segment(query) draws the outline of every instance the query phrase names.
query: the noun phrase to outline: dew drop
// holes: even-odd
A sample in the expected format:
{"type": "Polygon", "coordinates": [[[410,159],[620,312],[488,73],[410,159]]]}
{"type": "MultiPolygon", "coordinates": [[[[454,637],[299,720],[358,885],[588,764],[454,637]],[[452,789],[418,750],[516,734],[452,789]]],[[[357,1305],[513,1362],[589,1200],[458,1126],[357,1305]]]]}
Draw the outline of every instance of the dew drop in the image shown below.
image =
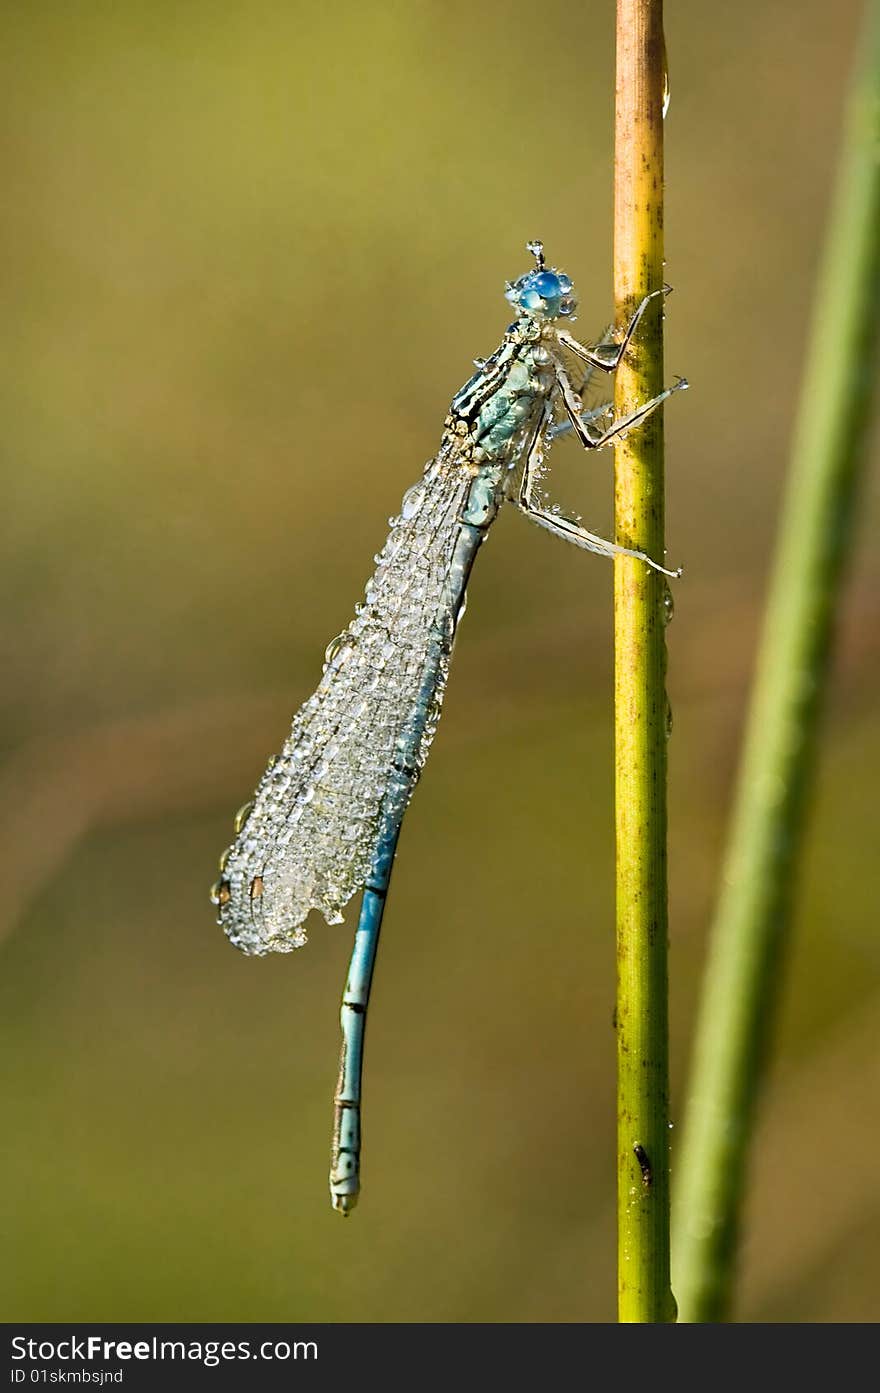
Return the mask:
{"type": "Polygon", "coordinates": [[[670,624],[674,616],[674,598],[671,590],[667,582],[665,582],[661,598],[662,612],[662,620],[664,627],[670,624]]]}
{"type": "Polygon", "coordinates": [[[323,669],[325,673],[328,668],[333,662],[338,655],[344,644],[346,637],[346,633],[341,633],[331,640],[325,651],[323,669]]]}
{"type": "Polygon", "coordinates": [[[213,905],[218,906],[223,906],[227,904],[231,897],[231,893],[229,883],[221,878],[217,880],[211,888],[210,893],[210,900],[213,905]]]}
{"type": "Polygon", "coordinates": [[[253,810],[254,804],[253,800],[249,800],[239,808],[234,819],[233,826],[236,836],[239,835],[245,823],[253,810]]]}
{"type": "Polygon", "coordinates": [[[424,487],[420,481],[408,489],[403,498],[401,508],[401,517],[406,520],[413,518],[421,507],[424,497],[424,487]]]}
{"type": "Polygon", "coordinates": [[[670,86],[666,43],[665,34],[662,37],[663,88],[662,93],[662,107],[661,111],[662,117],[665,120],[669,108],[670,100],[670,86]]]}

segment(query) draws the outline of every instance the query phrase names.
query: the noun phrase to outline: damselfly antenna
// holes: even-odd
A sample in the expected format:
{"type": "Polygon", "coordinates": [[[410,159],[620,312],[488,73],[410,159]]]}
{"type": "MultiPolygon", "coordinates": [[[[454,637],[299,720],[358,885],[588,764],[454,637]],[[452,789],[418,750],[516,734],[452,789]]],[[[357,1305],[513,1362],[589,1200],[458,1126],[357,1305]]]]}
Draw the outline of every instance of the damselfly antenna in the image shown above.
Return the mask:
{"type": "Polygon", "coordinates": [[[538,240],[531,240],[526,245],[526,250],[532,254],[536,261],[537,269],[540,271],[544,270],[545,266],[544,246],[542,242],[538,240]]]}

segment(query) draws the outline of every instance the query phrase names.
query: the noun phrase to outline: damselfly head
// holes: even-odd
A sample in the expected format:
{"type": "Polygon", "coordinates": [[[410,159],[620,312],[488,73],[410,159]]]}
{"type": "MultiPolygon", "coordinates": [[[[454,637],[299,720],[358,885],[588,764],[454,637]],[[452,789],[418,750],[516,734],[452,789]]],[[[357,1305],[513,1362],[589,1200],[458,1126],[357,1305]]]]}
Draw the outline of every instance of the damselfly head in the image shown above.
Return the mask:
{"type": "Polygon", "coordinates": [[[573,315],[577,305],[571,280],[568,276],[554,268],[545,267],[543,244],[531,241],[526,247],[536,259],[536,268],[506,286],[506,298],[520,317],[548,321],[573,315]]]}

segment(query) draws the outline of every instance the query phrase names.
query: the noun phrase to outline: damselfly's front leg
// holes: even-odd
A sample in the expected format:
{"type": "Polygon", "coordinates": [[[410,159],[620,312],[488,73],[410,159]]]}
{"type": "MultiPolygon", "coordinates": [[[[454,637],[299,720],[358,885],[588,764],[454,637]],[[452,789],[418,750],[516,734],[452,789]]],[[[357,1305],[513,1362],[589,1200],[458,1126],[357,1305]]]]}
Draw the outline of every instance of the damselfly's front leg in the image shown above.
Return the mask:
{"type": "Polygon", "coordinates": [[[671,287],[665,286],[660,290],[650,292],[640,303],[627,326],[622,338],[618,341],[600,342],[592,347],[583,345],[565,330],[559,330],[557,334],[558,340],[576,356],[593,367],[609,373],[616,371],[620,364],[634,332],[650,301],[658,295],[671,293],[671,287]]]}

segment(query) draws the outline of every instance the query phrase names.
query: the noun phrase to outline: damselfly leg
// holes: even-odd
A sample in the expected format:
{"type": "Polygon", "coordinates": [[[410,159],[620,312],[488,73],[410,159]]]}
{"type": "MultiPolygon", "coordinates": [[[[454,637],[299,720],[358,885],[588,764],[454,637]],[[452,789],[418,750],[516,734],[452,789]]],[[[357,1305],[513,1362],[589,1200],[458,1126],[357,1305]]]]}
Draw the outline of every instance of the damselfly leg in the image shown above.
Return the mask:
{"type": "Polygon", "coordinates": [[[608,338],[607,332],[600,342],[592,346],[583,345],[565,330],[558,330],[558,341],[576,356],[593,367],[609,373],[616,371],[622,360],[634,332],[652,299],[659,295],[668,295],[673,288],[665,285],[659,290],[651,292],[643,298],[634,313],[620,339],[608,338]]]}
{"type": "Polygon", "coordinates": [[[562,368],[557,368],[556,375],[561,392],[563,404],[571,425],[585,449],[599,449],[625,434],[645,419],[676,391],[688,389],[687,379],[679,378],[674,384],[624,417],[614,421],[604,432],[595,435],[590,429],[590,421],[595,413],[582,413],[580,400],[575,393],[567,374],[562,368]]]}
{"type": "MultiPolygon", "coordinates": [[[[603,419],[613,419],[613,402],[606,401],[589,410],[580,412],[580,419],[585,425],[603,419]]],[[[547,432],[547,439],[552,441],[572,432],[574,428],[570,419],[550,427],[547,432]]]]}
{"type": "MultiPolygon", "coordinates": [[[[627,555],[643,561],[654,570],[673,578],[680,576],[680,569],[670,570],[643,552],[621,546],[590,532],[576,519],[566,516],[561,510],[539,504],[535,497],[535,487],[542,462],[537,444],[529,452],[525,462],[516,504],[530,519],[564,541],[604,556],[627,555]]],[[[639,424],[676,391],[686,389],[688,385],[685,379],[679,379],[675,384],[619,420],[615,421],[603,432],[597,435],[590,430],[590,422],[612,410],[610,402],[584,414],[580,409],[580,399],[575,395],[565,370],[558,367],[556,375],[569,421],[553,431],[555,437],[573,428],[584,447],[591,450],[601,448],[639,424]]]]}

